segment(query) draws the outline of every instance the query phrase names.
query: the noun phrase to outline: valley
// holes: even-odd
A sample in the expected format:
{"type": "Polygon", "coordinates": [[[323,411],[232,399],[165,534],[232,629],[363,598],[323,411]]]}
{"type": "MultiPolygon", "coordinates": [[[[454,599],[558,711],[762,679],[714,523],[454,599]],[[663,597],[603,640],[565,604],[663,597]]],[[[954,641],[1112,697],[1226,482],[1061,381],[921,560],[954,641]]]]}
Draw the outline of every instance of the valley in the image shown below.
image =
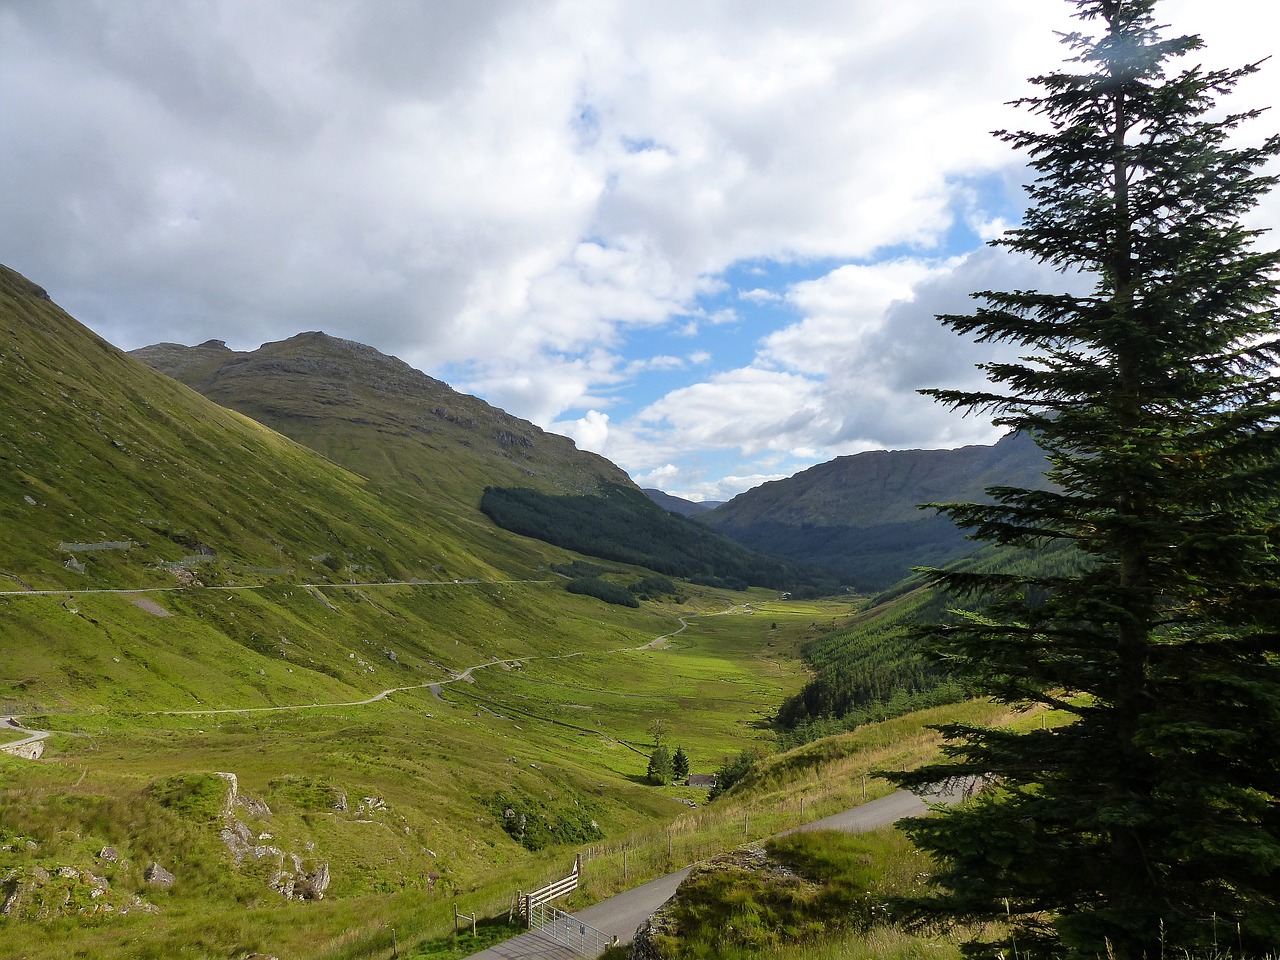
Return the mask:
{"type": "MultiPolygon", "coordinates": [[[[938,739],[909,717],[846,754],[806,745],[776,757],[779,711],[815,684],[812,652],[881,616],[853,592],[819,597],[808,570],[753,553],[652,503],[614,465],[356,343],[308,333],[244,356],[213,342],[192,349],[169,344],[135,353],[211,394],[207,398],[94,337],[25,279],[0,267],[0,395],[7,415],[0,423],[0,645],[0,711],[43,736],[39,761],[0,754],[0,925],[22,933],[21,957],[362,957],[382,955],[392,926],[407,947],[445,933],[453,905],[485,917],[505,914],[516,890],[537,888],[580,852],[591,860],[580,902],[889,791],[868,773],[929,759],[938,739]],[[738,768],[746,782],[710,805],[706,788],[648,783],[649,758],[659,746],[682,750],[694,775],[738,768]],[[495,524],[483,503],[497,492],[520,509],[533,537],[495,524]]],[[[952,716],[987,708],[953,705],[952,716]]]]}

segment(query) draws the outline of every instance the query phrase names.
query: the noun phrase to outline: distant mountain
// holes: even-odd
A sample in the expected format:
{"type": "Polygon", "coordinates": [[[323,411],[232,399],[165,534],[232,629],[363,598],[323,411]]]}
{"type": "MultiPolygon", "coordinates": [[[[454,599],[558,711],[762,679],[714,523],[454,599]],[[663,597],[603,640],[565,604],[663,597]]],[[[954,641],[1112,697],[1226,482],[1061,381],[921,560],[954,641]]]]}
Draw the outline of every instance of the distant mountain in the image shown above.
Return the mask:
{"type": "Polygon", "coordinates": [[[635,486],[625,472],[601,456],[577,449],[571,439],[551,433],[452,387],[366,345],[312,331],[245,352],[232,351],[221,341],[213,340],[191,347],[166,342],[131,351],[134,357],[184,383],[220,405],[234,409],[319,452],[347,468],[381,483],[390,483],[414,495],[436,499],[446,496],[475,517],[482,490],[489,485],[523,486],[558,494],[594,492],[600,483],[635,486]]]}
{"type": "Polygon", "coordinates": [[[673,525],[669,513],[650,502],[624,471],[597,454],[578,450],[571,439],[555,435],[451,387],[372,347],[311,331],[246,352],[233,351],[216,339],[191,347],[166,342],[132,351],[134,357],[196,389],[209,399],[252,418],[313,449],[387,490],[418,499],[430,515],[446,515],[490,529],[489,520],[515,533],[602,558],[645,565],[661,572],[724,585],[813,583],[815,579],[797,574],[793,567],[748,550],[723,535],[691,523],[673,525]],[[589,535],[580,526],[590,516],[589,535]]]}
{"type": "Polygon", "coordinates": [[[644,488],[643,492],[656,504],[671,512],[687,517],[692,517],[712,509],[720,505],[724,501],[710,501],[696,502],[666,493],[654,488],[644,488]]]}
{"type": "Polygon", "coordinates": [[[837,585],[810,565],[784,562],[748,548],[687,518],[663,509],[634,488],[603,485],[599,491],[590,495],[555,496],[524,488],[487,488],[480,506],[488,516],[505,529],[603,559],[643,566],[666,575],[686,578],[696,583],[733,589],[760,586],[816,593],[833,591],[837,585]]]}
{"type": "Polygon", "coordinates": [[[916,565],[943,565],[976,549],[947,518],[919,508],[920,503],[984,500],[986,487],[997,485],[1036,487],[1045,486],[1043,451],[1026,435],[1009,435],[993,446],[968,446],[953,450],[873,451],[835,459],[780,481],[765,483],[696,518],[752,549],[783,559],[819,566],[859,590],[881,590],[903,577],[916,565]]]}

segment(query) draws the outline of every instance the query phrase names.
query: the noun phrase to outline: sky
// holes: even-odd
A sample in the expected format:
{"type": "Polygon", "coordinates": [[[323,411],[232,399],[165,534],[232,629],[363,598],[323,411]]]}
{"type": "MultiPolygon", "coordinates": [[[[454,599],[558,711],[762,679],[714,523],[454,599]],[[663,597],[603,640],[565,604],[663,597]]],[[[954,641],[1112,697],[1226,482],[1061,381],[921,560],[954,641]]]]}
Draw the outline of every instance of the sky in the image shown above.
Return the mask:
{"type": "MultiPolygon", "coordinates": [[[[944,409],[915,391],[980,384],[974,365],[995,355],[946,331],[934,315],[969,310],[975,289],[1063,289],[1077,282],[986,244],[1022,216],[1026,162],[990,132],[1035,122],[1006,103],[1033,90],[1026,77],[1058,68],[1064,52],[1054,33],[1077,25],[1057,0],[149,0],[0,0],[0,261],[40,284],[72,315],[120,348],[221,339],[238,351],[314,329],[365,343],[618,462],[637,482],[695,500],[719,500],[838,456],[874,449],[938,448],[995,441],[990,422],[944,409]]],[[[1254,62],[1279,51],[1280,16],[1259,0],[1166,0],[1156,12],[1171,34],[1200,33],[1208,46],[1194,58],[1212,67],[1254,62]]],[[[1280,100],[1280,61],[1239,85],[1231,108],[1267,107],[1280,100]]],[[[1280,199],[1267,198],[1251,225],[1280,226],[1280,199]]],[[[1243,135],[1254,143],[1280,127],[1280,115],[1267,114],[1243,135]]]]}

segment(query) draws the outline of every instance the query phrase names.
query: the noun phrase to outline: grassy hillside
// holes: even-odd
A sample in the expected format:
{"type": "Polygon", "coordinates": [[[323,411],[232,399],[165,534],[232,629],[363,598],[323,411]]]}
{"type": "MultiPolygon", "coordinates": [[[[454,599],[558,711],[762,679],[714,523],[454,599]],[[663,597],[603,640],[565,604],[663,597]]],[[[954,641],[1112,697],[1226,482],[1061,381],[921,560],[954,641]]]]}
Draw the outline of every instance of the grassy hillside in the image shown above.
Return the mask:
{"type": "Polygon", "coordinates": [[[206,396],[272,427],[367,478],[379,489],[421,500],[429,513],[447,508],[457,516],[479,521],[479,511],[510,531],[606,559],[639,564],[673,575],[693,577],[705,583],[793,586],[797,577],[782,564],[762,558],[703,528],[677,521],[642,495],[623,471],[597,455],[577,450],[571,440],[550,433],[447,386],[372,348],[319,333],[306,333],[247,352],[233,352],[218,340],[191,347],[163,343],[132,352],[135,357],[193,387],[206,396]]]}
{"type": "Polygon", "coordinates": [[[475,397],[464,394],[371,347],[311,331],[246,352],[231,351],[218,340],[191,347],[162,343],[133,351],[132,356],[190,386],[221,405],[243,413],[361,475],[438,505],[443,497],[474,517],[481,493],[487,485],[523,486],[555,493],[591,492],[599,481],[631,486],[624,471],[598,455],[578,450],[570,439],[546,432],[475,397]]]}
{"type": "MultiPolygon", "coordinates": [[[[842,628],[807,645],[803,655],[815,672],[799,694],[788,699],[777,713],[779,722],[792,731],[787,740],[807,740],[869,722],[964,698],[970,693],[949,676],[945,664],[930,656],[918,632],[921,626],[947,622],[953,610],[975,610],[974,600],[958,599],[927,585],[924,575],[914,574],[873,599],[842,628]]],[[[1066,548],[1055,548],[1032,554],[1017,549],[988,546],[966,559],[954,562],[952,568],[977,572],[993,570],[1029,576],[1064,575],[1080,562],[1079,556],[1066,548]]]]}
{"type": "Polygon", "coordinates": [[[775,603],[766,592],[732,593],[683,585],[680,594],[626,608],[567,593],[549,567],[575,559],[564,550],[509,534],[447,499],[413,495],[385,478],[361,476],[159,374],[90,334],[16,273],[0,269],[0,568],[8,592],[0,595],[0,712],[19,714],[27,727],[54,731],[38,763],[0,755],[0,899],[12,908],[0,921],[0,941],[35,957],[357,956],[395,925],[404,944],[448,925],[448,905],[486,909],[563,872],[571,841],[590,835],[603,844],[668,821],[684,809],[681,790],[641,784],[658,717],[702,771],[769,734],[767,716],[803,683],[798,648],[847,615],[847,604],[775,603]],[[515,837],[504,811],[516,807],[540,828],[515,837]],[[323,873],[330,880],[321,900],[286,899],[278,890],[316,891],[323,873]],[[145,879],[153,862],[174,874],[172,889],[145,879]],[[228,781],[218,774],[235,774],[242,802],[225,809],[228,781]],[[351,930],[376,932],[352,947],[351,930]]]}
{"type": "Polygon", "coordinates": [[[908,574],[913,565],[941,566],[973,551],[973,546],[947,518],[919,509],[920,503],[985,500],[985,488],[995,485],[1041,487],[1045,465],[1042,453],[1028,437],[1013,434],[993,446],[969,446],[954,450],[873,451],[832,460],[783,480],[763,484],[696,518],[701,522],[751,548],[783,559],[813,563],[861,591],[882,591],[908,574]]]}

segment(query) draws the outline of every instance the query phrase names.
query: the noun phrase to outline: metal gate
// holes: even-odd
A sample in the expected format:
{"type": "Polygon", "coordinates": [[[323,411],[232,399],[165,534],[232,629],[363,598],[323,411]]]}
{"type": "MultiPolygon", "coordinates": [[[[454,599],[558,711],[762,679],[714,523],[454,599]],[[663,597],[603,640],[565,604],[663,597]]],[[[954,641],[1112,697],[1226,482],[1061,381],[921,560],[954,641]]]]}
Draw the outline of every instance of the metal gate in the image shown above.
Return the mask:
{"type": "Polygon", "coordinates": [[[529,929],[541,931],[555,942],[566,946],[585,957],[597,957],[614,943],[616,939],[547,903],[530,899],[527,903],[529,929]]]}

